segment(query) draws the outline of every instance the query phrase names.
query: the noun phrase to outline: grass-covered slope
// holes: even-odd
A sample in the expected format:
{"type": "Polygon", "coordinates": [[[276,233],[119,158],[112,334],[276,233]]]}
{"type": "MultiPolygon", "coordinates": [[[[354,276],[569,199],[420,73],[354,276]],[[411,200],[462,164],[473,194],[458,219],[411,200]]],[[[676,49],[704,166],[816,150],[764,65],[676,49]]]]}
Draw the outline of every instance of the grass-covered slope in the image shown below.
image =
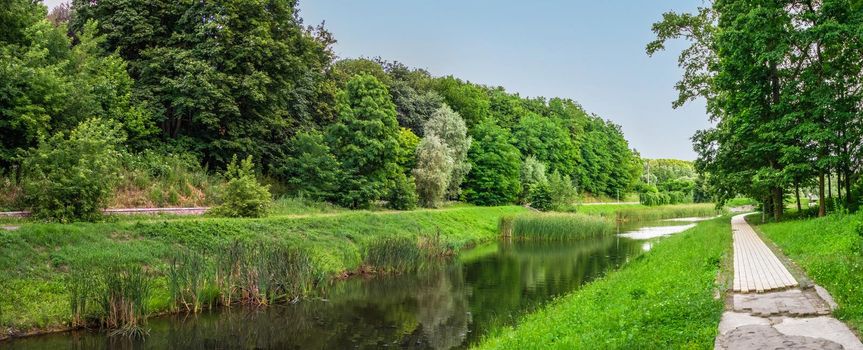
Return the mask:
{"type": "Polygon", "coordinates": [[[318,276],[325,280],[360,268],[366,258],[365,254],[382,237],[398,236],[421,241],[420,236],[439,236],[440,243],[454,250],[498,238],[498,218],[524,211],[522,207],[465,207],[440,210],[420,210],[409,212],[352,212],[278,216],[265,219],[233,219],[193,218],[126,220],[110,223],[86,224],[24,224],[16,231],[0,231],[0,296],[0,329],[17,331],[62,327],[70,323],[71,313],[68,284],[71,271],[128,264],[142,266],[154,279],[149,305],[152,312],[169,311],[171,301],[166,274],[168,260],[177,250],[189,250],[212,254],[227,243],[238,240],[252,243],[279,244],[296,248],[308,255],[318,276]]]}
{"type": "Polygon", "coordinates": [[[863,238],[857,231],[862,219],[860,215],[831,215],[823,218],[771,223],[757,226],[766,236],[779,246],[786,255],[803,269],[810,278],[830,292],[840,307],[833,314],[858,330],[863,329],[863,238]]]}
{"type": "Polygon", "coordinates": [[[662,240],[653,247],[652,251],[634,260],[623,268],[587,285],[578,291],[550,303],[541,310],[526,317],[517,327],[504,329],[491,336],[477,347],[481,349],[596,349],[600,348],[639,349],[694,348],[712,348],[724,301],[713,298],[717,289],[716,279],[723,257],[730,253],[731,241],[729,217],[723,217],[702,223],[685,232],[662,240]]]}

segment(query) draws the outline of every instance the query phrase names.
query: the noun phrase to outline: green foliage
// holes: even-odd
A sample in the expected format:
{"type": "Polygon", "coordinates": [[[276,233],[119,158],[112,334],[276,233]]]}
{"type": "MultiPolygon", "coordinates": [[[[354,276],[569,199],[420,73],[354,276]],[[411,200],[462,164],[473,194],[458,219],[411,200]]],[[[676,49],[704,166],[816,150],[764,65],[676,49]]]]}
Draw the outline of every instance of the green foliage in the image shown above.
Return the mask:
{"type": "Polygon", "coordinates": [[[390,181],[385,199],[387,201],[386,206],[391,209],[402,210],[410,210],[416,208],[418,201],[417,189],[414,178],[401,173],[396,174],[390,181]]]}
{"type": "Polygon", "coordinates": [[[555,206],[553,199],[553,193],[548,181],[547,180],[534,183],[529,188],[529,193],[528,200],[531,207],[543,211],[552,210],[555,206]]]}
{"type": "Polygon", "coordinates": [[[413,172],[416,182],[417,191],[419,196],[419,202],[422,207],[435,208],[440,206],[444,200],[452,172],[452,159],[449,155],[449,150],[443,142],[433,133],[428,133],[421,141],[418,147],[417,154],[417,165],[413,172]]]}
{"type": "Polygon", "coordinates": [[[529,114],[521,118],[513,132],[516,146],[524,156],[534,156],[540,161],[546,164],[551,172],[558,171],[565,175],[573,174],[577,159],[578,150],[573,144],[568,130],[555,120],[534,114],[529,114]]]}
{"type": "Polygon", "coordinates": [[[385,86],[371,75],[359,75],[348,81],[345,92],[340,96],[338,123],[331,125],[328,130],[328,142],[333,153],[341,164],[340,182],[337,193],[332,195],[332,200],[342,206],[350,208],[362,208],[381,198],[387,190],[387,182],[400,172],[397,162],[399,147],[398,135],[399,129],[396,119],[394,106],[385,86]]]}
{"type": "Polygon", "coordinates": [[[230,154],[249,154],[266,164],[272,160],[291,135],[290,128],[312,125],[321,112],[333,109],[326,105],[329,98],[324,69],[332,60],[333,53],[328,49],[332,39],[324,30],[306,30],[297,14],[296,1],[284,0],[250,3],[223,0],[201,3],[182,1],[137,1],[111,0],[94,2],[82,0],[74,0],[71,28],[79,32],[88,21],[96,21],[96,33],[105,37],[102,47],[108,52],[117,52],[129,65],[129,73],[135,81],[134,95],[139,97],[158,121],[162,136],[173,142],[187,144],[204,155],[204,162],[220,166],[228,162],[230,154]]]}
{"type": "Polygon", "coordinates": [[[534,156],[528,156],[522,164],[520,175],[520,179],[522,188],[520,195],[521,200],[528,200],[531,196],[531,187],[540,183],[547,182],[547,170],[545,164],[539,161],[534,156]]]}
{"type": "Polygon", "coordinates": [[[557,299],[519,321],[518,326],[501,329],[478,345],[478,349],[549,349],[613,348],[624,349],[692,348],[713,348],[717,328],[724,306],[724,300],[715,298],[715,281],[723,256],[728,255],[731,244],[730,229],[727,217],[700,224],[691,230],[664,239],[653,245],[650,253],[628,262],[625,268],[614,271],[572,293],[557,299]]]}
{"type": "Polygon", "coordinates": [[[570,177],[566,175],[562,175],[558,172],[554,172],[548,179],[551,197],[551,209],[556,210],[560,210],[572,204],[577,199],[578,195],[570,177]]]}
{"type": "Polygon", "coordinates": [[[623,136],[619,126],[592,116],[586,123],[578,142],[582,161],[578,181],[579,189],[595,194],[613,197],[625,193],[634,187],[641,174],[641,161],[636,153],[630,150],[627,142],[623,136]]]}
{"type": "Polygon", "coordinates": [[[22,167],[25,172],[23,186],[25,194],[24,201],[34,217],[47,220],[66,222],[77,220],[95,220],[101,217],[100,210],[104,208],[117,179],[120,154],[117,146],[124,141],[124,136],[116,123],[99,119],[89,119],[78,126],[67,136],[61,132],[40,143],[39,147],[28,150],[22,160],[22,167]]]}
{"type": "Polygon", "coordinates": [[[447,196],[453,199],[457,199],[460,193],[462,183],[471,169],[471,163],[467,160],[467,155],[472,143],[472,139],[468,134],[468,130],[465,122],[458,113],[445,104],[434,112],[424,126],[425,133],[428,135],[433,135],[439,138],[446,148],[448,156],[452,162],[451,171],[447,188],[447,196]]]}
{"type": "Polygon", "coordinates": [[[420,142],[420,138],[409,129],[400,127],[398,135],[399,150],[396,162],[402,169],[409,170],[414,168],[417,158],[417,148],[420,142]]]}
{"type": "Polygon", "coordinates": [[[487,119],[489,115],[489,111],[490,101],[485,91],[479,86],[465,82],[452,76],[436,79],[434,87],[437,92],[444,98],[446,103],[463,118],[468,128],[473,128],[487,119]]]}
{"type": "Polygon", "coordinates": [[[467,155],[472,167],[465,183],[464,197],[470,202],[481,205],[497,205],[515,202],[521,190],[520,178],[521,156],[517,148],[509,143],[509,133],[504,129],[491,122],[484,122],[476,127],[473,132],[475,139],[467,155]]]}
{"type": "MultiPolygon", "coordinates": [[[[863,24],[863,17],[850,1],[828,0],[813,6],[796,6],[790,2],[754,3],[743,1],[726,1],[714,3],[691,14],[668,13],[652,27],[658,38],[647,46],[648,55],[664,49],[666,40],[686,38],[693,44],[681,53],[679,62],[685,73],[677,86],[679,93],[675,108],[697,97],[705,97],[713,126],[693,136],[694,148],[700,154],[695,166],[701,174],[709,174],[707,185],[698,187],[710,190],[720,203],[739,194],[758,199],[777,221],[783,215],[785,194],[790,190],[818,182],[819,187],[824,186],[824,178],[834,174],[847,180],[836,184],[846,207],[854,203],[849,179],[858,177],[858,163],[852,150],[858,147],[862,129],[856,121],[859,117],[863,91],[853,89],[863,80],[863,42],[846,38],[858,37],[863,24]]],[[[821,198],[820,214],[824,216],[827,199],[821,198]]]]}
{"type": "Polygon", "coordinates": [[[281,179],[285,179],[291,192],[301,197],[316,199],[332,198],[335,194],[340,176],[340,164],[337,158],[333,155],[329,146],[326,142],[323,134],[317,131],[298,132],[291,140],[288,146],[290,156],[281,163],[277,164],[271,164],[271,172],[281,179]]]}
{"type": "Polygon", "coordinates": [[[215,208],[211,209],[212,214],[217,216],[232,217],[263,217],[267,215],[272,201],[268,186],[259,184],[255,176],[254,166],[251,155],[238,163],[236,154],[229,164],[224,175],[227,180],[222,198],[222,204],[215,208]]]}

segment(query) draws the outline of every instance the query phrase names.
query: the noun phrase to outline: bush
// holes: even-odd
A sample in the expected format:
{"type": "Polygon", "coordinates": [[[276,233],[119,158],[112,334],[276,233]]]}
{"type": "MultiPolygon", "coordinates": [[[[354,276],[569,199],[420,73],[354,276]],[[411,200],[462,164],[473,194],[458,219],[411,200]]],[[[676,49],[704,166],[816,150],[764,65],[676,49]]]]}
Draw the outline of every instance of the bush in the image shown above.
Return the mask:
{"type": "Polygon", "coordinates": [[[251,155],[238,164],[236,154],[231,161],[224,176],[228,179],[222,199],[223,203],[212,211],[214,215],[230,217],[262,217],[266,216],[272,201],[269,191],[269,186],[262,185],[256,180],[251,155]]]}
{"type": "Polygon", "coordinates": [[[529,195],[530,206],[541,211],[545,211],[552,210],[554,207],[552,190],[547,181],[541,181],[530,186],[529,195]]]}
{"type": "Polygon", "coordinates": [[[391,209],[402,210],[410,210],[416,208],[418,199],[417,198],[416,186],[413,177],[412,179],[401,173],[399,173],[390,181],[389,190],[385,199],[387,200],[387,207],[391,209]]]}
{"type": "Polygon", "coordinates": [[[27,152],[22,159],[24,198],[25,205],[31,210],[34,217],[47,220],[66,222],[77,220],[93,221],[101,217],[101,211],[105,206],[118,177],[118,162],[120,158],[118,146],[126,139],[117,123],[94,118],[81,123],[67,136],[60,132],[27,152]]]}
{"type": "Polygon", "coordinates": [[[556,170],[550,177],[548,182],[550,188],[552,207],[553,210],[560,210],[560,209],[570,205],[574,202],[577,197],[577,192],[574,186],[573,186],[571,178],[567,175],[562,175],[556,170]]]}

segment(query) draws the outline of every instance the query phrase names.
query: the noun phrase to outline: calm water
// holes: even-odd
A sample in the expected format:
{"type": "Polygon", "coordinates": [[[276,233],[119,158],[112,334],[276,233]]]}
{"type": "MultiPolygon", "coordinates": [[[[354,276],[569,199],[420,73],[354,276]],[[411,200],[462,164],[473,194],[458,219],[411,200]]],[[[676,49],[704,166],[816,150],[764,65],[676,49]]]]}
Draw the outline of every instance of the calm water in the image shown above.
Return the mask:
{"type": "MultiPolygon", "coordinates": [[[[567,293],[649,249],[650,241],[614,236],[564,243],[545,244],[531,243],[503,243],[480,247],[466,253],[447,266],[432,271],[388,277],[355,278],[335,284],[319,298],[304,300],[295,304],[256,309],[238,307],[193,315],[149,319],[150,335],[144,340],[133,341],[123,337],[108,337],[98,332],[77,331],[27,338],[0,344],[1,348],[22,349],[254,349],[344,349],[367,348],[444,349],[463,348],[481,339],[490,329],[515,323],[519,317],[557,296],[567,293]]],[[[662,235],[669,234],[668,223],[662,223],[662,235]]],[[[688,223],[678,222],[680,229],[688,223]]],[[[638,230],[636,226],[623,231],[638,230]]]]}

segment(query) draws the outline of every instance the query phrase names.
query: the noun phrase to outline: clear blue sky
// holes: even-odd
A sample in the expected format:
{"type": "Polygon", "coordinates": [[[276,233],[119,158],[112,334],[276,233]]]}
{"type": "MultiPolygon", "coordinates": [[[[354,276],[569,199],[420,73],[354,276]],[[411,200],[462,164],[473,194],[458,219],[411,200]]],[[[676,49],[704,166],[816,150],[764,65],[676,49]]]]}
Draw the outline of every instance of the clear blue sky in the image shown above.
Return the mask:
{"type": "MultiPolygon", "coordinates": [[[[644,1],[640,0],[583,1],[439,0],[300,0],[300,10],[306,24],[317,24],[323,21],[338,41],[334,49],[340,57],[379,57],[426,69],[435,75],[452,75],[481,84],[500,86],[524,96],[568,97],[580,102],[587,110],[620,124],[627,138],[643,157],[695,159],[689,139],[695,131],[708,126],[703,103],[698,101],[678,110],[671,109],[671,101],[677,96],[673,86],[681,74],[676,64],[677,56],[684,43],[671,44],[668,51],[649,59],[644,52],[644,47],[653,37],[650,27],[665,11],[690,11],[703,4],[701,0],[644,1]]],[[[49,6],[57,5],[61,0],[47,0],[49,6]]]]}

